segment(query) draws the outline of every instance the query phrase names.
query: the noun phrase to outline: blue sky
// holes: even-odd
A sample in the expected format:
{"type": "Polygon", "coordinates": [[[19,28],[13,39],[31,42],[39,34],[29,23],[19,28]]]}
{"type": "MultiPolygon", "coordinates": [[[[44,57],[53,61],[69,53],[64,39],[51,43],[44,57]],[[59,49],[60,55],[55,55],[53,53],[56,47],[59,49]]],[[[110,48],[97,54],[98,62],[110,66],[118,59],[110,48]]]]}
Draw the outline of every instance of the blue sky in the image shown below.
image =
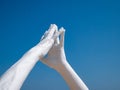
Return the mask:
{"type": "MultiPolygon", "coordinates": [[[[91,90],[120,90],[120,77],[119,79],[120,73],[120,16],[120,0],[58,0],[60,1],[54,0],[0,0],[0,75],[1,75],[22,56],[25,52],[38,43],[40,39],[44,32],[48,29],[50,24],[53,23],[57,24],[59,28],[62,26],[66,29],[65,44],[65,49],[67,58],[69,62],[74,69],[91,90]]],[[[26,80],[21,90],[69,90],[68,86],[60,75],[55,71],[49,68],[40,62],[38,62],[26,80]]]]}

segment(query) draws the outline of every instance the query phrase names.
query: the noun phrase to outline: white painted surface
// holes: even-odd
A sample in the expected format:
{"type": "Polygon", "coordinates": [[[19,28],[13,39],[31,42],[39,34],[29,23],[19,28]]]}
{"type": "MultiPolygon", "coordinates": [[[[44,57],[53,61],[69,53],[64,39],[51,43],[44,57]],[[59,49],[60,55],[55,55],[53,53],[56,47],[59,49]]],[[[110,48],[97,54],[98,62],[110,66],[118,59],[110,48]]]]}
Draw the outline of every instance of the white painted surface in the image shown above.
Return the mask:
{"type": "Polygon", "coordinates": [[[32,69],[38,61],[40,59],[43,63],[48,65],[50,67],[54,69],[59,73],[60,73],[70,88],[72,90],[88,90],[87,86],[86,86],[80,78],[75,72],[69,64],[66,59],[65,53],[64,50],[64,32],[65,32],[64,28],[61,28],[58,32],[57,27],[55,24],[52,24],[48,31],[45,33],[41,39],[40,43],[39,43],[34,47],[27,52],[23,57],[6,71],[0,79],[0,90],[20,90],[20,89],[26,78],[32,69]],[[48,52],[48,56],[47,57],[43,57],[47,54],[48,52]],[[61,35],[61,38],[59,39],[58,35],[61,35]]]}

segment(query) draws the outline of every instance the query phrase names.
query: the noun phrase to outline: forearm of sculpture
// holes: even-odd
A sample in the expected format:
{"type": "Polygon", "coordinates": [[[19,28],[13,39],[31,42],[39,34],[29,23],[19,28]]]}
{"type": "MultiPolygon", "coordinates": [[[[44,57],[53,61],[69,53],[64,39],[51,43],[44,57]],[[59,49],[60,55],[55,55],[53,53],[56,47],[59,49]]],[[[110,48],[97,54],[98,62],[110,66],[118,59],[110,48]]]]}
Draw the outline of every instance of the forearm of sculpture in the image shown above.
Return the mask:
{"type": "Polygon", "coordinates": [[[39,59],[40,58],[46,54],[50,48],[51,46],[52,48],[53,41],[49,40],[44,43],[45,42],[43,42],[37,45],[31,49],[24,55],[23,56],[18,62],[17,62],[9,69],[8,70],[1,78],[0,81],[0,90],[19,90],[23,83],[26,78],[32,69],[39,59]]]}
{"type": "Polygon", "coordinates": [[[19,90],[21,87],[24,81],[32,69],[39,59],[40,59],[45,55],[46,55],[51,48],[54,43],[54,40],[58,37],[60,33],[58,32],[56,32],[57,26],[55,24],[51,24],[51,25],[48,31],[46,31],[46,32],[43,36],[41,40],[36,46],[31,49],[24,55],[23,56],[20,60],[17,61],[19,62],[17,62],[9,69],[7,71],[0,79],[0,90],[19,90]]]}
{"type": "Polygon", "coordinates": [[[61,75],[64,79],[68,85],[70,89],[71,90],[88,90],[87,86],[86,86],[79,76],[77,74],[66,60],[64,60],[64,62],[62,66],[58,69],[57,70],[61,75]]]}

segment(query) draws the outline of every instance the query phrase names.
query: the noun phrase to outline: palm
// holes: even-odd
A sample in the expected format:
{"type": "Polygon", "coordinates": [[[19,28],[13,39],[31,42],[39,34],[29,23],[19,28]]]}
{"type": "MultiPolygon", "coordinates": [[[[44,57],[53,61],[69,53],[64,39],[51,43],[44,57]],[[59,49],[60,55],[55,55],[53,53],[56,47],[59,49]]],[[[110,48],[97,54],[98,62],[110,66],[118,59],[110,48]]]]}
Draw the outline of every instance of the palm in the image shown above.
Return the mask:
{"type": "Polygon", "coordinates": [[[46,64],[52,68],[56,69],[58,67],[62,64],[63,60],[67,59],[65,58],[65,53],[64,53],[64,45],[63,45],[64,44],[64,31],[62,31],[63,33],[61,34],[61,38],[59,42],[59,39],[57,38],[57,40],[56,41],[52,48],[50,49],[50,51],[48,52],[48,55],[46,55],[47,56],[42,59],[42,62],[46,64]],[[59,43],[60,42],[60,43],[59,43]]]}

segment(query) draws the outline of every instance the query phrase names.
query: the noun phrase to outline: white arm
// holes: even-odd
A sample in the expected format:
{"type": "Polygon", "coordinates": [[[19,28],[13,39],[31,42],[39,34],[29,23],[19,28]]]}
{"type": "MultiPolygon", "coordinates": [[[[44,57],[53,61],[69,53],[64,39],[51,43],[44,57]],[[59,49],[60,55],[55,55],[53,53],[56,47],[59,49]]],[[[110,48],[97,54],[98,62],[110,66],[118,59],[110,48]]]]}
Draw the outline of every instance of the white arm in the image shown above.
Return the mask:
{"type": "Polygon", "coordinates": [[[57,28],[57,26],[55,25],[51,25],[50,29],[47,32],[40,43],[39,43],[34,47],[27,52],[24,56],[9,69],[7,71],[0,79],[0,90],[19,90],[21,87],[24,81],[28,75],[39,59],[40,58],[41,58],[48,53],[48,52],[54,43],[54,39],[59,35],[59,33],[55,33],[57,28]]]}
{"type": "Polygon", "coordinates": [[[87,86],[86,86],[79,76],[77,74],[72,68],[68,62],[64,62],[64,64],[57,70],[61,75],[67,83],[70,89],[71,90],[88,90],[87,86]]]}
{"type": "Polygon", "coordinates": [[[66,82],[71,90],[88,90],[87,86],[85,84],[77,74],[72,68],[68,62],[67,62],[64,50],[64,33],[65,31],[63,27],[62,29],[61,27],[60,32],[62,32],[61,37],[59,42],[59,38],[56,39],[55,43],[51,49],[48,53],[48,57],[44,57],[41,61],[46,64],[50,67],[54,69],[58,72],[59,72],[66,82]]]}
{"type": "Polygon", "coordinates": [[[4,73],[5,74],[1,77],[0,82],[0,90],[19,90],[27,76],[32,69],[36,63],[39,57],[35,56],[33,51],[32,53],[31,51],[31,56],[28,50],[28,54],[27,52],[25,56],[24,56],[17,62],[8,70],[6,71],[8,72],[4,73]]]}

